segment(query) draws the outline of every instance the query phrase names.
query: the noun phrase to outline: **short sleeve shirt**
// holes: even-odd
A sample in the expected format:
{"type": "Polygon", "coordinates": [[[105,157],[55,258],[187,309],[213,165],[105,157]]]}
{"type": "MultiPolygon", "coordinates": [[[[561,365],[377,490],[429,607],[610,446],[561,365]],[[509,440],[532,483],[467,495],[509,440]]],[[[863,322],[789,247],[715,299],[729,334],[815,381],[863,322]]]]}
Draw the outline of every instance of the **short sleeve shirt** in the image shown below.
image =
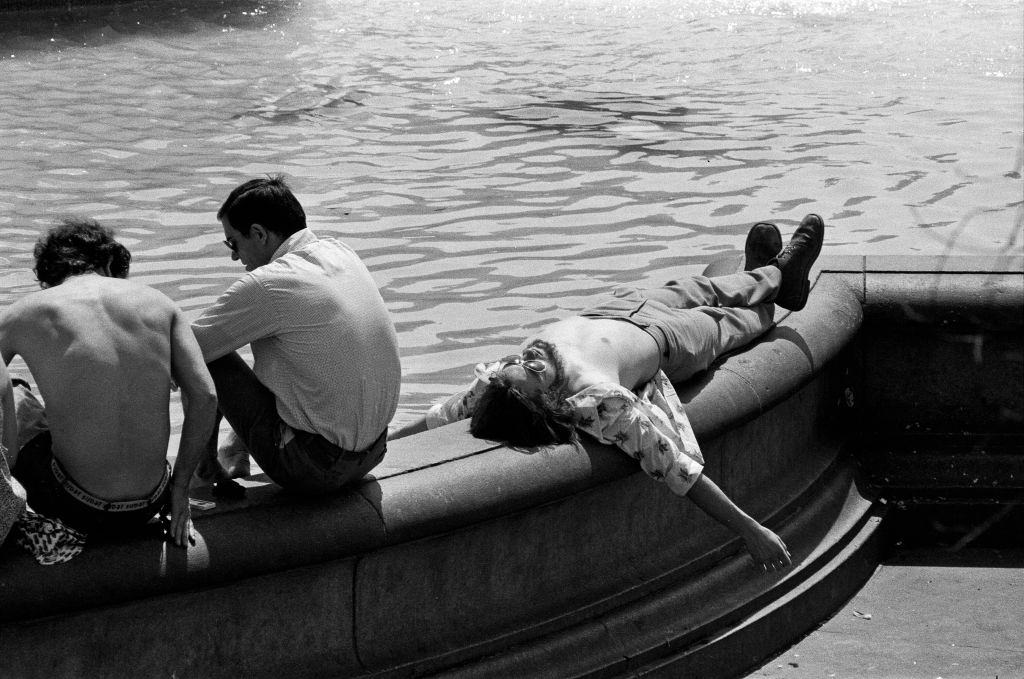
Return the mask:
{"type": "MultiPolygon", "coordinates": [[[[644,472],[667,485],[676,494],[685,495],[703,472],[704,460],[694,433],[673,385],[663,372],[659,371],[654,378],[634,391],[614,383],[602,383],[591,386],[567,398],[577,418],[577,428],[601,442],[614,445],[638,461],[644,472]]],[[[476,378],[468,388],[433,406],[427,413],[426,420],[429,429],[471,416],[493,373],[500,367],[500,363],[476,365],[476,378]]]]}

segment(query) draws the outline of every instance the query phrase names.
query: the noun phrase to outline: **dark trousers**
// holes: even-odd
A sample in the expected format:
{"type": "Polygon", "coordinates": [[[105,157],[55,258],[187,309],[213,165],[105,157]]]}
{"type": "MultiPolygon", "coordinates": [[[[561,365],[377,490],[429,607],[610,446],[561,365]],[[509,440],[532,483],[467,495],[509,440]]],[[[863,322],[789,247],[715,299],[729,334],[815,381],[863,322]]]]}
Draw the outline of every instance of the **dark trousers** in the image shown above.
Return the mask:
{"type": "Polygon", "coordinates": [[[71,495],[55,477],[51,467],[53,457],[50,431],[45,431],[32,438],[19,453],[13,474],[26,490],[28,504],[33,510],[47,517],[59,519],[72,528],[92,536],[103,536],[127,534],[141,529],[170,502],[170,484],[166,485],[158,495],[155,489],[145,506],[127,511],[109,511],[85,504],[71,495]]]}
{"type": "MultiPolygon", "coordinates": [[[[282,445],[282,436],[286,426],[278,413],[274,394],[261,383],[250,366],[234,352],[207,364],[216,388],[219,410],[258,464],[271,480],[284,488],[309,493],[321,493],[335,491],[361,479],[383,459],[386,449],[386,430],[368,449],[361,451],[348,451],[332,443],[319,434],[292,429],[294,436],[282,445]]],[[[207,452],[216,459],[216,429],[207,452]]]]}

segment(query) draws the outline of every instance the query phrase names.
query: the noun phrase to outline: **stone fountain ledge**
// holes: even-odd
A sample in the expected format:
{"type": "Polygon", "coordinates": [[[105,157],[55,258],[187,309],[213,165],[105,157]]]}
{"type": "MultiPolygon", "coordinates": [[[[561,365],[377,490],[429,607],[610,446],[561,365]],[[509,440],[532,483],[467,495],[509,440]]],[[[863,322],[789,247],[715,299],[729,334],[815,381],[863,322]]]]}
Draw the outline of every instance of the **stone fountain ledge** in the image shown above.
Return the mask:
{"type": "MultiPolygon", "coordinates": [[[[1024,256],[1003,257],[822,257],[808,308],[797,314],[781,314],[773,331],[678,389],[707,456],[707,472],[741,507],[779,532],[791,548],[796,566],[783,574],[759,574],[725,530],[648,478],[617,450],[594,444],[519,452],[472,438],[463,422],[391,443],[387,458],[356,490],[328,498],[307,501],[286,494],[259,476],[247,479],[248,498],[229,504],[198,496],[194,519],[199,541],[186,551],[144,537],[92,546],[69,564],[44,569],[9,545],[0,550],[0,674],[6,676],[425,676],[677,676],[684,671],[729,676],[776,652],[828,615],[870,576],[881,550],[885,508],[864,486],[855,459],[867,440],[894,435],[920,408],[932,428],[966,421],[982,428],[1019,432],[1021,424],[1000,420],[988,397],[1019,409],[1020,394],[1006,386],[1021,375],[1011,340],[1024,326],[1024,256]],[[973,337],[984,335],[1002,358],[991,364],[933,359],[934,337],[973,337]],[[951,389],[941,378],[914,379],[916,360],[929,376],[951,362],[970,385],[995,381],[996,387],[951,389]],[[941,392],[954,409],[929,414],[929,391],[941,392]]],[[[971,339],[952,348],[974,357],[980,340],[971,339]]]]}

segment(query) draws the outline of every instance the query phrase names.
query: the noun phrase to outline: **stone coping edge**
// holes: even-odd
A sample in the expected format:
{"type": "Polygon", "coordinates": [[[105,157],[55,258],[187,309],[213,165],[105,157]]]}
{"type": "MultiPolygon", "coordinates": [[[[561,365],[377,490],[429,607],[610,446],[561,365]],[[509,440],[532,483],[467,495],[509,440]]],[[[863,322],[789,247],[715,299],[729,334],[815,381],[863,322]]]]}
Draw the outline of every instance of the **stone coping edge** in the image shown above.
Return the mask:
{"type": "MultiPolygon", "coordinates": [[[[576,455],[559,448],[528,455],[472,439],[461,422],[424,435],[393,442],[391,453],[400,464],[391,466],[387,459],[377,475],[352,492],[314,500],[298,500],[260,483],[251,490],[251,500],[242,506],[195,517],[200,542],[184,551],[147,537],[96,545],[67,565],[43,569],[8,544],[0,554],[0,620],[21,620],[185,590],[226,585],[240,579],[348,558],[391,544],[442,532],[541,504],[559,496],[637,473],[631,462],[612,449],[592,444],[576,455]]],[[[806,383],[852,339],[862,324],[863,280],[873,278],[868,266],[906,272],[908,260],[922,260],[912,267],[914,273],[930,273],[957,258],[862,258],[849,262],[824,257],[808,307],[798,314],[778,314],[778,325],[756,343],[721,360],[704,375],[678,389],[700,440],[706,441],[765,412],[806,383]]],[[[985,258],[987,271],[1017,274],[1024,257],[985,258]]],[[[977,273],[976,258],[969,258],[972,269],[961,273],[977,273]]]]}

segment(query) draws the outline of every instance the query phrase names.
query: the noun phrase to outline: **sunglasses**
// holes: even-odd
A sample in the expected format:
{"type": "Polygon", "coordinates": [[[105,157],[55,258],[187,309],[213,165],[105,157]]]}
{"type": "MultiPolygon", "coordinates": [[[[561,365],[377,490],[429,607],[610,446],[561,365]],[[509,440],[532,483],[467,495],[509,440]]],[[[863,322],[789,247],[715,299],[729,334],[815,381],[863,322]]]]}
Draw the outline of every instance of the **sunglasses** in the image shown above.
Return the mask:
{"type": "Polygon", "coordinates": [[[520,365],[525,369],[534,373],[542,373],[546,371],[548,366],[545,361],[537,359],[526,359],[522,356],[517,354],[507,356],[499,360],[499,371],[510,365],[520,365]]]}
{"type": "Polygon", "coordinates": [[[237,243],[235,243],[233,239],[227,239],[222,241],[225,246],[229,248],[233,252],[237,252],[237,243]]]}

